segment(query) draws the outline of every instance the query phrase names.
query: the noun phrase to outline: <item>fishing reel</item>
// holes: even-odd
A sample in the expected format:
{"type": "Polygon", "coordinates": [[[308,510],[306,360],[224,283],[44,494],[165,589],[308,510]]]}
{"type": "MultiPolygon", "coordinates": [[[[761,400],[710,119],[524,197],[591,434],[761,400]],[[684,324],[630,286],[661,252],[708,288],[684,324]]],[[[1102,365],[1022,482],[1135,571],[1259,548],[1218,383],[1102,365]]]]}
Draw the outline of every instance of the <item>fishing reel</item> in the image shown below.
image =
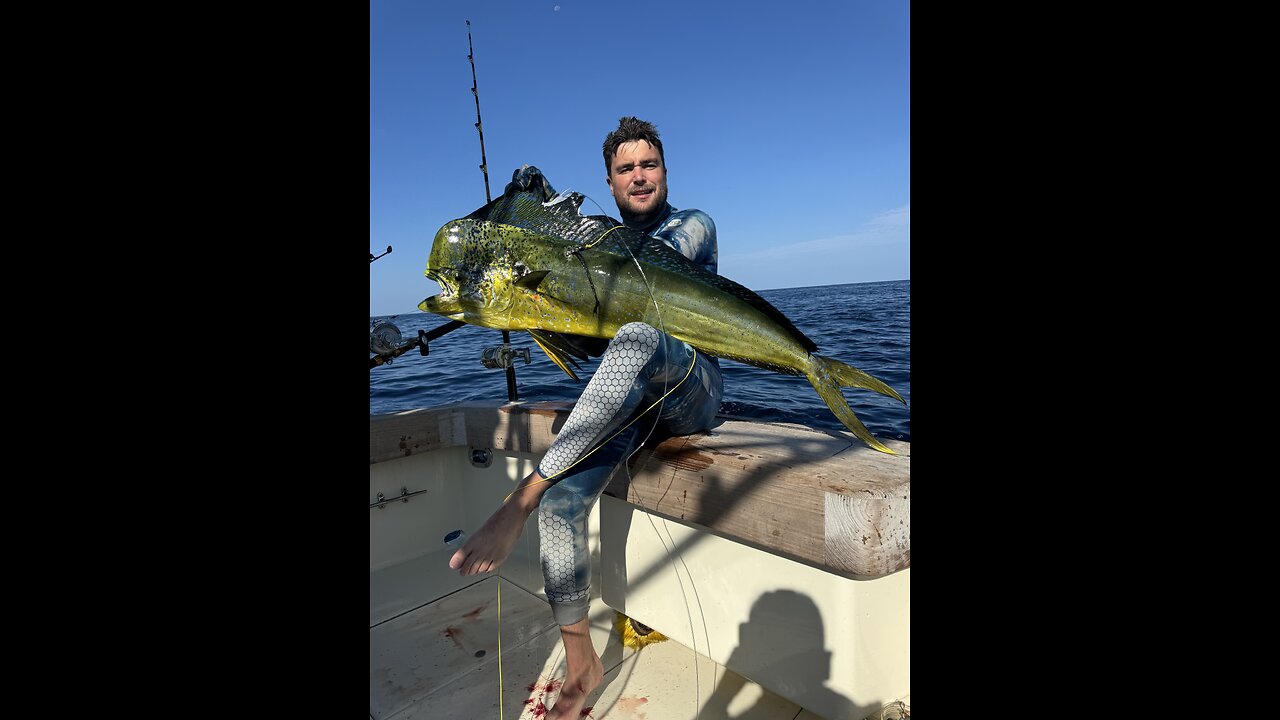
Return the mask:
{"type": "Polygon", "coordinates": [[[532,363],[529,348],[514,348],[504,342],[504,344],[487,348],[483,350],[481,358],[482,365],[487,368],[498,368],[507,369],[513,367],[515,360],[522,357],[526,365],[532,363]]]}
{"type": "Polygon", "coordinates": [[[402,341],[400,330],[392,323],[385,320],[372,322],[370,327],[369,346],[370,351],[377,355],[386,355],[394,352],[399,349],[402,341]]]}

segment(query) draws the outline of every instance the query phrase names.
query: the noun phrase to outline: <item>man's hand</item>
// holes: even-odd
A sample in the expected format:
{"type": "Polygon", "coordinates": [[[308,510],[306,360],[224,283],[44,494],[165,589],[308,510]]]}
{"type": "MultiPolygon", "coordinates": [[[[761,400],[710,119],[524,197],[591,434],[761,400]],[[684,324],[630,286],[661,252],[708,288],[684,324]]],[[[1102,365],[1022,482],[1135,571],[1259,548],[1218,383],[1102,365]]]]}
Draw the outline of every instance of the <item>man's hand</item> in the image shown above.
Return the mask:
{"type": "Polygon", "coordinates": [[[543,202],[549,201],[558,194],[536,166],[526,164],[513,172],[512,180],[504,190],[504,194],[519,191],[528,191],[540,196],[543,202]]]}

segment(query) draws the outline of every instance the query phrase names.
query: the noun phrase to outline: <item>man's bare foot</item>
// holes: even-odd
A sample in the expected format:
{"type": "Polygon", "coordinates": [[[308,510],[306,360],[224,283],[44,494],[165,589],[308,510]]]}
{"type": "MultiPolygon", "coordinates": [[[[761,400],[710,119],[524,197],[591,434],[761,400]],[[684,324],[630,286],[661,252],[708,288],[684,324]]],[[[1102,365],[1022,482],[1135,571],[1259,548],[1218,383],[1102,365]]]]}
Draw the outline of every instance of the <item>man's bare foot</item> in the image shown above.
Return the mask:
{"type": "Polygon", "coordinates": [[[492,514],[475,534],[469,537],[462,547],[454,553],[449,562],[449,568],[460,570],[459,574],[465,576],[497,570],[510,554],[519,538],[528,514],[518,504],[509,502],[504,504],[492,514]]]}
{"type": "Polygon", "coordinates": [[[460,570],[460,575],[465,576],[497,570],[510,554],[519,538],[527,518],[537,507],[542,495],[551,487],[536,470],[523,480],[521,484],[487,520],[475,534],[467,539],[462,548],[455,552],[449,562],[449,568],[460,570]]]}
{"type": "Polygon", "coordinates": [[[546,720],[580,720],[588,696],[603,682],[603,664],[599,657],[593,655],[591,664],[580,674],[571,673],[566,677],[556,701],[546,716],[546,720]]]}
{"type": "Polygon", "coordinates": [[[585,619],[569,626],[561,626],[561,635],[566,655],[567,674],[559,695],[545,720],[579,720],[589,694],[603,682],[603,663],[595,652],[590,635],[589,620],[585,619]]]}

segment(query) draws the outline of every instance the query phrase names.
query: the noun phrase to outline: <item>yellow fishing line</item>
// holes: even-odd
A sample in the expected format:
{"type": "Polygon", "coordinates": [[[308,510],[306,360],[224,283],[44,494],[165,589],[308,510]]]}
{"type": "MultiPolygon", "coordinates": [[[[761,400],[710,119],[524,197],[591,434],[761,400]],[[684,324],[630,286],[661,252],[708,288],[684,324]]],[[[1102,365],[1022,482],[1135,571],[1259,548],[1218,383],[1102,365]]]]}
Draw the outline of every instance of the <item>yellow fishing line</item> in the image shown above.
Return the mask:
{"type": "MultiPolygon", "coordinates": [[[[587,244],[583,246],[584,249],[593,247],[598,244],[610,233],[622,227],[625,227],[625,225],[618,225],[611,228],[604,233],[594,242],[587,244]]],[[[628,248],[629,252],[631,250],[628,248]]]]}

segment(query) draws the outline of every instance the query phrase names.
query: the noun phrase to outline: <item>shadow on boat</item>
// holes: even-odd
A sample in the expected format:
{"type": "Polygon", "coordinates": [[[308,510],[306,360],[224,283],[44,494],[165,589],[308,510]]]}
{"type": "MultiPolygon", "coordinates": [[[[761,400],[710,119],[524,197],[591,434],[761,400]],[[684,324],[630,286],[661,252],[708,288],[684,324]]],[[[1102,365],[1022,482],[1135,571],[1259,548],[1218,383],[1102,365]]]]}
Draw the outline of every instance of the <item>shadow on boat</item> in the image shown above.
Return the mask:
{"type": "MultiPolygon", "coordinates": [[[[828,718],[859,719],[874,715],[890,698],[862,706],[829,686],[833,652],[827,649],[823,619],[817,604],[806,594],[793,590],[775,590],[762,594],[752,605],[748,621],[739,624],[737,645],[723,664],[735,670],[716,679],[714,689],[699,712],[699,716],[763,720],[777,718],[777,698],[757,697],[750,708],[744,708],[738,697],[751,681],[761,682],[764,687],[828,718]]],[[[713,540],[713,526],[790,467],[799,467],[812,459],[815,448],[804,448],[780,437],[736,445],[740,451],[765,450],[783,461],[772,463],[772,469],[753,473],[748,479],[728,481],[711,466],[702,475],[702,511],[693,523],[700,531],[678,541],[654,523],[653,528],[667,554],[643,567],[628,573],[625,540],[630,536],[633,513],[609,514],[608,537],[624,539],[621,551],[601,552],[601,575],[626,579],[627,595],[673,571],[679,579],[684,555],[713,540]]],[[[655,436],[645,443],[628,465],[618,467],[605,494],[630,503],[650,515],[689,525],[692,521],[660,511],[675,476],[647,503],[633,485],[633,478],[645,471],[660,471],[662,462],[673,463],[673,452],[660,450],[663,443],[676,438],[655,436]]],[[[707,650],[710,644],[703,601],[693,574],[684,566],[683,576],[691,586],[684,591],[693,596],[699,618],[691,623],[707,650]]],[[[831,438],[848,443],[839,452],[874,452],[857,440],[838,432],[819,430],[817,436],[825,436],[820,452],[829,452],[831,438]]],[[[732,541],[776,554],[775,550],[732,537],[732,541]]],[[[625,598],[609,598],[606,590],[606,600],[616,607],[625,607],[625,598]]],[[[611,640],[606,652],[621,652],[621,646],[611,640]]]]}

